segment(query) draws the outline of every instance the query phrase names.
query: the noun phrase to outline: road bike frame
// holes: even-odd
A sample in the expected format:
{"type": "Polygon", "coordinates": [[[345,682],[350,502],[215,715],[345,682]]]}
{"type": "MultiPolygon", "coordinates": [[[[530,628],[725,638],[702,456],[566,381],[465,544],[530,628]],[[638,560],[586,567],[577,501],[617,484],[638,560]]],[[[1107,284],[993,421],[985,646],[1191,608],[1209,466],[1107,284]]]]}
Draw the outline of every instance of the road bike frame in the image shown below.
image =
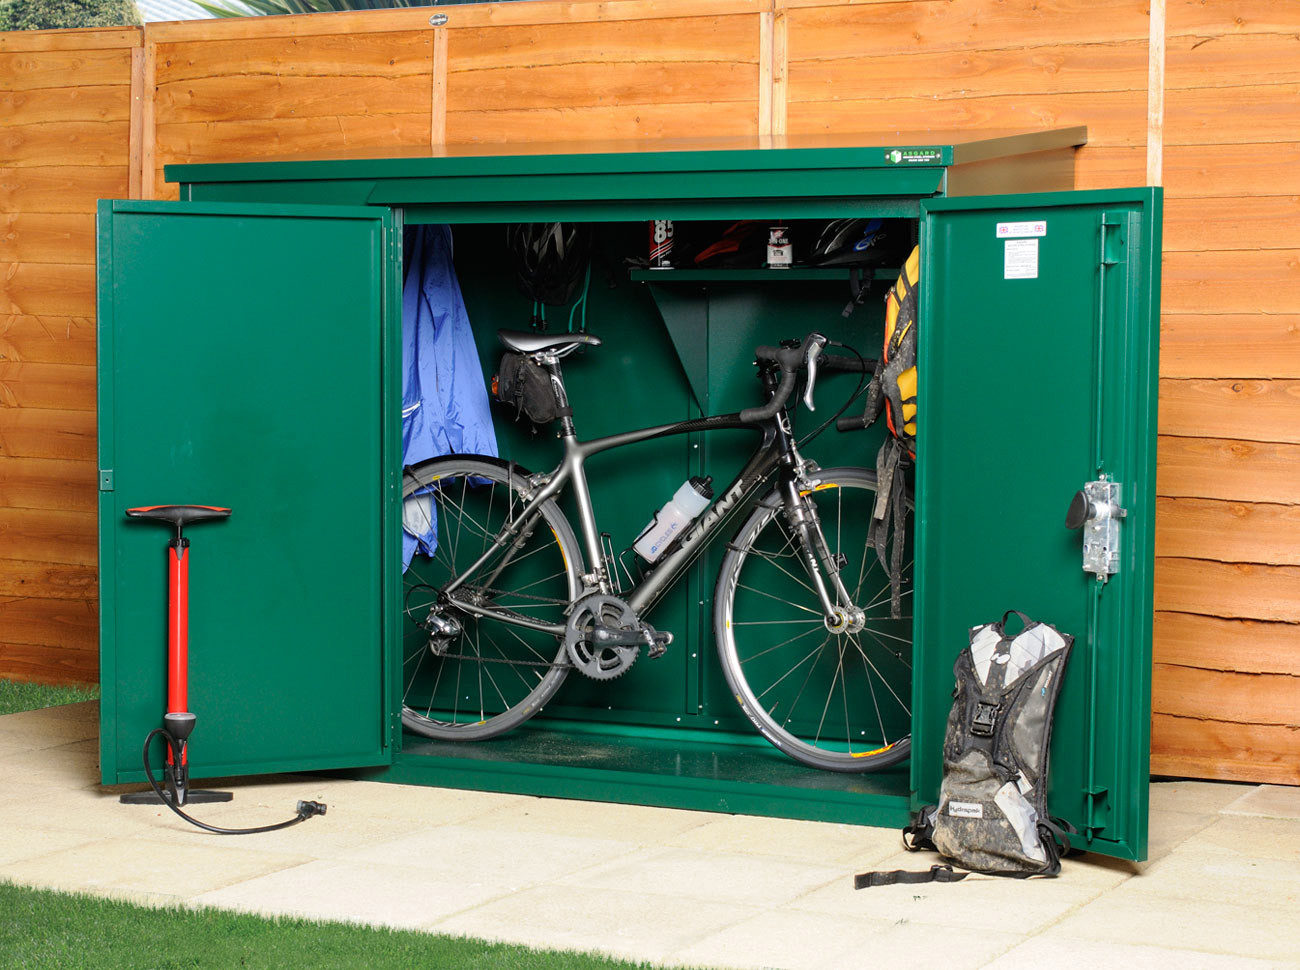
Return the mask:
{"type": "MultiPolygon", "coordinates": [[[[469,613],[559,636],[565,633],[563,624],[549,624],[509,611],[471,602],[454,594],[503,547],[520,546],[540,517],[539,506],[572,484],[585,551],[591,564],[582,579],[586,591],[622,595],[638,615],[647,611],[768,480],[774,470],[780,469],[779,486],[784,490],[787,508],[805,508],[796,526],[803,541],[804,561],[829,618],[852,600],[829,557],[814,510],[800,501],[800,480],[806,467],[795,446],[787,413],[783,408],[770,417],[746,418],[740,412],[699,418],[611,435],[584,442],[578,440],[557,356],[538,355],[548,372],[561,412],[561,438],[564,448],[563,460],[551,473],[532,477],[540,488],[526,498],[526,508],[506,522],[489,547],[475,562],[442,589],[452,605],[469,613]],[[610,576],[585,472],[585,461],[595,454],[643,441],[694,432],[743,428],[760,431],[764,437],[751,457],[721,495],[639,582],[621,593],[615,589],[616,577],[610,576]]],[[[506,566],[514,550],[510,548],[483,581],[487,587],[506,566]]],[[[769,399],[776,389],[769,369],[762,376],[769,399]]]]}

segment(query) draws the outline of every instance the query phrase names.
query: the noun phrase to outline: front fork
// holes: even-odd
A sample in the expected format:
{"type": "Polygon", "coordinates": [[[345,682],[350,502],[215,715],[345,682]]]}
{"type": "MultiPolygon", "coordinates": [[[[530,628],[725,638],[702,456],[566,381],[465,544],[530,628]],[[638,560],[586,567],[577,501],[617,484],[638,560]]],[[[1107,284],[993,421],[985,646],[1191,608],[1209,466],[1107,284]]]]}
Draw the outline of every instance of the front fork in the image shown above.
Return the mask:
{"type": "Polygon", "coordinates": [[[801,491],[796,476],[783,475],[781,485],[787,522],[798,541],[798,552],[823,608],[826,627],[833,632],[855,632],[863,627],[865,613],[855,604],[841,577],[842,569],[840,562],[827,545],[816,508],[806,492],[801,491]]]}

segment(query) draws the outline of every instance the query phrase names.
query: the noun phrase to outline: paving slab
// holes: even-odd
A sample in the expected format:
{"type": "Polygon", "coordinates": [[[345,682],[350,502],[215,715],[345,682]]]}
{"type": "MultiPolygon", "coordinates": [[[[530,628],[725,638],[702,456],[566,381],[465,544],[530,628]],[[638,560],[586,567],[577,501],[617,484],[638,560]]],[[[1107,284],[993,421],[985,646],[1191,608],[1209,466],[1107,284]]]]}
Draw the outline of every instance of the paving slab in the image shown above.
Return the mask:
{"type": "Polygon", "coordinates": [[[93,891],[108,889],[160,893],[181,898],[241,882],[277,870],[297,866],[308,860],[303,857],[208,845],[166,845],[142,839],[101,838],[94,841],[33,856],[0,867],[0,877],[20,884],[64,891],[93,891]]]}
{"type": "MultiPolygon", "coordinates": [[[[1190,950],[1276,961],[1292,961],[1300,957],[1300,921],[1294,906],[1268,905],[1256,898],[1240,903],[1194,899],[1173,899],[1155,893],[1115,892],[1096,899],[1065,918],[1052,931],[1059,937],[1176,950],[1190,950]]],[[[1224,886],[1224,896],[1236,895],[1232,887],[1224,886]]]]}
{"type": "Polygon", "coordinates": [[[441,932],[537,946],[597,951],[628,959],[664,962],[674,954],[732,926],[760,917],[764,909],[732,902],[703,900],[698,895],[654,894],[639,891],[608,889],[596,895],[565,890],[556,886],[543,886],[516,893],[445,919],[428,923],[429,928],[441,932]]]}
{"type": "Polygon", "coordinates": [[[1237,955],[1216,954],[1184,949],[1088,941],[1059,936],[1050,931],[1044,935],[1033,937],[984,966],[988,970],[1023,970],[1035,967],[1050,968],[1054,970],[1095,970],[1102,967],[1125,968],[1141,968],[1145,970],[1277,970],[1284,965],[1276,961],[1237,955]]]}
{"type": "Polygon", "coordinates": [[[1290,787],[1271,785],[1262,785],[1248,790],[1224,808],[1222,813],[1262,816],[1291,819],[1300,819],[1300,787],[1290,787]]]}
{"type": "Polygon", "coordinates": [[[341,852],[338,858],[367,863],[413,867],[450,884],[459,882],[468,886],[496,887],[498,892],[513,892],[567,875],[579,874],[591,867],[630,857],[639,851],[636,844],[586,835],[538,831],[510,831],[459,826],[440,826],[420,830],[393,840],[341,852]]]}
{"type": "Polygon", "coordinates": [[[420,868],[343,860],[316,860],[230,885],[224,888],[189,897],[190,904],[271,915],[290,916],[414,929],[498,897],[505,891],[500,887],[428,874],[420,868]]]}
{"type": "MultiPolygon", "coordinates": [[[[845,873],[827,885],[799,897],[790,904],[794,909],[829,914],[844,918],[863,917],[894,922],[920,923],[980,930],[989,928],[991,913],[1006,913],[1011,917],[1010,927],[1023,936],[1044,928],[1101,895],[1106,888],[1060,878],[1028,881],[973,874],[959,883],[882,886],[855,891],[851,873],[845,873]]],[[[883,870],[923,870],[939,861],[935,855],[901,852],[882,860],[876,868],[883,870]]]]}
{"type": "Polygon", "coordinates": [[[1153,865],[1141,877],[1130,880],[1120,888],[1124,894],[1160,895],[1177,899],[1198,900],[1214,903],[1227,900],[1260,899],[1275,907],[1294,907],[1295,916],[1300,920],[1300,864],[1289,860],[1248,855],[1211,844],[1183,845],[1177,852],[1153,865]]]}
{"type": "Polygon", "coordinates": [[[709,814],[701,824],[666,841],[674,847],[763,856],[851,868],[867,865],[873,860],[895,853],[901,844],[899,829],[773,818],[762,818],[709,814]]]}
{"type": "Polygon", "coordinates": [[[566,833],[600,839],[611,839],[643,846],[678,844],[691,833],[700,830],[721,818],[732,818],[708,812],[659,808],[644,806],[535,797],[521,799],[500,799],[493,803],[485,803],[475,812],[456,820],[467,826],[495,831],[566,833]]]}
{"type": "Polygon", "coordinates": [[[1273,858],[1300,864],[1300,823],[1293,819],[1225,814],[1214,819],[1212,823],[1188,838],[1179,848],[1217,847],[1243,855],[1260,858],[1273,858]]]}
{"type": "Polygon", "coordinates": [[[669,847],[639,850],[616,860],[561,876],[553,881],[573,892],[619,890],[773,908],[784,905],[809,892],[837,880],[849,878],[847,868],[731,853],[669,847]]]}
{"type": "Polygon", "coordinates": [[[1150,786],[1149,805],[1152,814],[1167,811],[1195,814],[1215,814],[1257,786],[1240,783],[1185,780],[1153,781],[1150,786]]]}
{"type": "Polygon", "coordinates": [[[336,775],[230,779],[201,782],[236,793],[231,803],[193,806],[196,817],[235,828],[289,818],[300,797],[326,802],[327,815],[278,832],[230,839],[200,832],[159,806],[124,806],[98,783],[95,703],[0,717],[0,879],[155,904],[204,906],[458,933],[546,948],[578,948],[673,965],[792,970],[851,970],[902,963],[964,968],[1137,966],[1159,970],[1300,970],[1300,789],[1179,781],[1152,784],[1151,861],[1141,865],[1091,856],[1066,860],[1061,878],[1026,882],[973,876],[961,883],[853,890],[852,874],[869,869],[925,869],[936,856],[901,852],[897,830],[354,781],[336,775]],[[989,914],[1009,914],[1009,920],[990,932],[989,914]]]}

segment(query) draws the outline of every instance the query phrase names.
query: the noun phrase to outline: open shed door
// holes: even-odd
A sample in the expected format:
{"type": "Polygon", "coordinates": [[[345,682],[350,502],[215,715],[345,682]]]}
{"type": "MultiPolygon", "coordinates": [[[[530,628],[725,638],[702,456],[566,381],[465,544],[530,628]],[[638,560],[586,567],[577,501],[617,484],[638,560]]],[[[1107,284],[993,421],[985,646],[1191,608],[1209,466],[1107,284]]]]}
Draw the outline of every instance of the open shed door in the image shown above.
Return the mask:
{"type": "Polygon", "coordinates": [[[914,791],[924,804],[936,800],[942,773],[942,742],[953,682],[952,665],[972,626],[996,620],[1013,607],[1076,637],[1055,724],[1050,767],[1049,810],[1077,826],[1088,850],[1135,860],[1146,857],[1148,805],[1153,533],[1156,434],[1160,189],[1128,190],[923,201],[919,358],[920,451],[917,472],[917,520],[914,791]],[[1084,569],[1083,537],[1063,524],[1075,492],[1103,479],[1118,489],[1118,504],[1128,512],[1120,526],[1113,573],[1105,582],[1084,569]]]}
{"type": "Polygon", "coordinates": [[[393,385],[398,381],[400,342],[385,333],[400,322],[399,243],[388,209],[101,201],[98,258],[101,672],[101,770],[106,785],[143,780],[140,744],[166,708],[167,525],[125,518],[130,507],[166,504],[231,506],[230,519],[190,526],[190,709],[198,716],[189,759],[193,777],[388,764],[393,733],[387,660],[399,615],[395,505],[400,449],[393,385]]]}

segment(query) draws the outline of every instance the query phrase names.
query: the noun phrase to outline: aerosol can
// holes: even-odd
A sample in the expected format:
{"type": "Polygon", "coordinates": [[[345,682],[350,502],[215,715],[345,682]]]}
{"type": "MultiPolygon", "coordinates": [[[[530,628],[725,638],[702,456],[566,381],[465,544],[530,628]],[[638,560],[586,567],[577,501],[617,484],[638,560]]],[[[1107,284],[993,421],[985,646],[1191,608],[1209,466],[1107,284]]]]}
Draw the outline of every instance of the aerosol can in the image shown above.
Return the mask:
{"type": "Polygon", "coordinates": [[[675,492],[671,500],[662,507],[634,543],[634,551],[649,563],[655,562],[679,534],[708,507],[712,499],[711,476],[701,477],[692,477],[675,492]]]}

